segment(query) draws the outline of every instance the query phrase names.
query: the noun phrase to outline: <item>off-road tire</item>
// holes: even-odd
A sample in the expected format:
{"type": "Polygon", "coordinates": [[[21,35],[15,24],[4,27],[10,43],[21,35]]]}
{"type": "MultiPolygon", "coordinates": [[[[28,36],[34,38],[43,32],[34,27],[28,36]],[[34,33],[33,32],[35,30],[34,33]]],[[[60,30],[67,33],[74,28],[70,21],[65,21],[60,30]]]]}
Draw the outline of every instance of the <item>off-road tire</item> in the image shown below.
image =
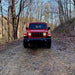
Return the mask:
{"type": "Polygon", "coordinates": [[[23,40],[23,44],[24,48],[28,48],[28,43],[25,43],[23,40]]]}
{"type": "Polygon", "coordinates": [[[47,46],[46,44],[47,48],[51,48],[51,41],[47,42],[47,46]]]}

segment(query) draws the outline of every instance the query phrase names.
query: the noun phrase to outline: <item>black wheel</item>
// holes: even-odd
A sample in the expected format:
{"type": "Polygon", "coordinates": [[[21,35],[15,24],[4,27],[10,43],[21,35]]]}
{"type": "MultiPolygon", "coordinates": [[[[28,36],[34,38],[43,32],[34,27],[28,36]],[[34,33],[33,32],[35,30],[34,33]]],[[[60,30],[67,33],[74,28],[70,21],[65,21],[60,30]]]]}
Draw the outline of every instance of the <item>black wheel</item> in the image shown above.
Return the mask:
{"type": "Polygon", "coordinates": [[[51,48],[51,41],[50,41],[48,42],[47,43],[47,48],[51,48]]]}
{"type": "Polygon", "coordinates": [[[28,43],[25,43],[23,40],[23,44],[24,48],[28,48],[28,43]]]}

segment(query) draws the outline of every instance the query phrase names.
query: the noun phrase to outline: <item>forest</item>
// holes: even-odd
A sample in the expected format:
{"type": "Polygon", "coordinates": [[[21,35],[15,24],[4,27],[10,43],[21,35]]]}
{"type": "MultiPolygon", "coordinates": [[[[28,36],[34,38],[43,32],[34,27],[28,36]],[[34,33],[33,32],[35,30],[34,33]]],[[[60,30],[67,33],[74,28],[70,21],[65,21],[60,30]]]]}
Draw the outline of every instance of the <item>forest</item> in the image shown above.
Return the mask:
{"type": "MultiPolygon", "coordinates": [[[[68,22],[74,18],[75,18],[75,0],[44,0],[46,1],[42,0],[0,0],[0,39],[6,41],[6,42],[17,39],[23,37],[23,33],[26,32],[26,25],[27,27],[29,23],[32,22],[46,22],[48,25],[49,26],[51,27],[51,31],[53,30],[61,24],[67,22],[68,22]]],[[[74,31],[75,29],[75,23],[74,25],[74,31]]]]}
{"type": "Polygon", "coordinates": [[[75,75],[75,0],[0,0],[0,75],[75,75]]]}

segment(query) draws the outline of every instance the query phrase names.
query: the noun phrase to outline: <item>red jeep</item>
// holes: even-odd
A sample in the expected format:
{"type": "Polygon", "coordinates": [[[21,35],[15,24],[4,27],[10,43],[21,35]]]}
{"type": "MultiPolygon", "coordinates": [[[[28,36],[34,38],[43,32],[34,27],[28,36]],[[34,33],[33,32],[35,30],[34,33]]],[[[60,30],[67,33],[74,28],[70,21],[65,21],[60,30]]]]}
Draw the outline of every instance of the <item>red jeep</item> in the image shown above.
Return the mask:
{"type": "Polygon", "coordinates": [[[27,33],[24,33],[24,37],[23,42],[24,47],[27,48],[27,47],[32,45],[35,44],[33,45],[39,44],[40,45],[44,45],[48,48],[52,47],[51,46],[51,33],[48,33],[48,30],[51,28],[46,26],[48,25],[45,23],[30,23],[28,28],[27,26],[26,29],[27,31],[28,29],[27,33]]]}

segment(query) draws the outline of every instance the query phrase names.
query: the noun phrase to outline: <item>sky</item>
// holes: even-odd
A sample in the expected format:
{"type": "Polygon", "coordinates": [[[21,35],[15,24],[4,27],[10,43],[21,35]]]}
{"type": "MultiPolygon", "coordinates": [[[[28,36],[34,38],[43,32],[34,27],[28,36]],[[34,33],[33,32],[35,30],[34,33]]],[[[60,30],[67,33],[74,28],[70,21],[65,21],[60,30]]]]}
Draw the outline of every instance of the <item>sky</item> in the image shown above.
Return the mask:
{"type": "MultiPolygon", "coordinates": [[[[54,7],[54,10],[57,5],[57,2],[54,0],[39,0],[39,2],[43,2],[44,4],[49,3],[50,5],[50,7],[54,7]]],[[[2,0],[3,12],[4,16],[7,16],[7,14],[8,8],[7,10],[8,6],[7,1],[9,0],[2,0]]],[[[72,5],[72,9],[73,11],[73,7],[72,5]]],[[[36,1],[38,0],[34,0],[36,1]]],[[[19,1],[20,1],[21,0],[19,0],[19,1]]],[[[43,7],[44,7],[44,6],[43,5],[43,7]]],[[[18,7],[17,6],[17,8],[18,8],[18,7]]],[[[18,10],[17,11],[18,13],[18,10]]],[[[34,15],[34,14],[33,13],[33,15],[34,15]]]]}
{"type": "MultiPolygon", "coordinates": [[[[4,13],[9,10],[7,9],[8,7],[7,1],[9,0],[2,0],[3,11],[4,15],[7,15],[7,13],[4,13]],[[5,3],[5,1],[6,1],[6,2],[5,3]]],[[[54,0],[39,0],[39,2],[48,3],[49,2],[50,3],[54,3],[55,5],[54,0]]],[[[34,0],[36,1],[38,0],[34,0]]]]}

